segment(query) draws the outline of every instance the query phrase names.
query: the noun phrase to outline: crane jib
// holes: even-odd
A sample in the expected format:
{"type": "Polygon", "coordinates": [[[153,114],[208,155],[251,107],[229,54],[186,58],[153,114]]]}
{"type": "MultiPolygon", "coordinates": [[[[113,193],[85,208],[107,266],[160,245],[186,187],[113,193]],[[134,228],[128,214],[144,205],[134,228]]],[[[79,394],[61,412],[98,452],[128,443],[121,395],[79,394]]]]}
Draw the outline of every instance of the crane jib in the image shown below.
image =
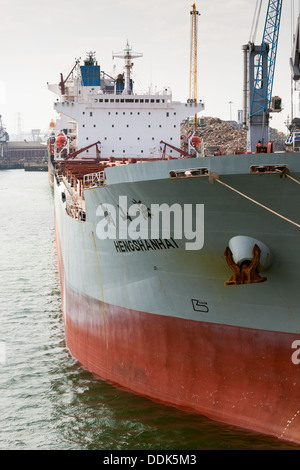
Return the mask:
{"type": "Polygon", "coordinates": [[[273,84],[275,66],[276,60],[278,40],[282,6],[282,0],[269,0],[263,35],[256,74],[256,75],[250,113],[250,117],[256,115],[264,115],[268,116],[270,109],[273,84]]]}

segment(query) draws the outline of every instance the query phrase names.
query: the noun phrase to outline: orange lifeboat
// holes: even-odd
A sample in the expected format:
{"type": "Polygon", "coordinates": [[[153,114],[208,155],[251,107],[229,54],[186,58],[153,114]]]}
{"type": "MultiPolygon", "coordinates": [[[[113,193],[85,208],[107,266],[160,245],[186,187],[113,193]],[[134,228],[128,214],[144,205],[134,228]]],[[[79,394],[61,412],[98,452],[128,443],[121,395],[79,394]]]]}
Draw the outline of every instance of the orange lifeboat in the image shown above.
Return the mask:
{"type": "Polygon", "coordinates": [[[63,133],[59,133],[56,138],[56,146],[59,148],[63,148],[67,143],[67,141],[63,133]]]}
{"type": "Polygon", "coordinates": [[[200,146],[201,142],[201,138],[196,135],[192,138],[191,142],[193,146],[194,147],[196,148],[200,146]]]}

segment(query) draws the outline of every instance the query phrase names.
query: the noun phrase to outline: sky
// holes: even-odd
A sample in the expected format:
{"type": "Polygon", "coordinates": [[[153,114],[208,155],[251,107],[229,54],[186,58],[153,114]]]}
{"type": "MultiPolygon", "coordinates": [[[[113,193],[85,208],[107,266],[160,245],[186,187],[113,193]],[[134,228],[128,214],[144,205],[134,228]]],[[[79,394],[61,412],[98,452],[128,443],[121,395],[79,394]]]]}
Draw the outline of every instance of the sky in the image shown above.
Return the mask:
{"type": "MultiPolygon", "coordinates": [[[[174,100],[186,102],[189,94],[190,54],[190,12],[193,2],[189,0],[115,0],[111,2],[100,0],[50,0],[1,0],[1,23],[0,113],[4,124],[9,134],[16,134],[21,127],[22,133],[37,129],[47,132],[51,119],[57,118],[53,106],[55,95],[48,90],[47,83],[59,83],[60,72],[67,76],[78,58],[84,59],[89,51],[95,52],[99,64],[106,73],[111,74],[115,64],[117,73],[123,72],[123,59],[113,59],[113,52],[122,51],[128,39],[134,51],[143,53],[143,57],[134,60],[133,75],[136,88],[148,90],[149,86],[158,91],[170,86],[174,100]]],[[[198,0],[195,5],[200,13],[198,20],[198,98],[204,101],[205,109],[200,115],[218,117],[223,120],[237,120],[237,111],[243,107],[243,57],[241,47],[249,42],[256,0],[198,0]]],[[[291,113],[291,85],[289,59],[291,55],[292,24],[297,20],[300,0],[283,0],[281,23],[273,89],[273,94],[282,97],[284,110],[272,118],[271,126],[286,132],[285,122],[291,113]],[[291,19],[291,11],[296,13],[291,19]]],[[[261,43],[268,2],[263,0],[261,15],[256,37],[256,44],[261,43]]]]}

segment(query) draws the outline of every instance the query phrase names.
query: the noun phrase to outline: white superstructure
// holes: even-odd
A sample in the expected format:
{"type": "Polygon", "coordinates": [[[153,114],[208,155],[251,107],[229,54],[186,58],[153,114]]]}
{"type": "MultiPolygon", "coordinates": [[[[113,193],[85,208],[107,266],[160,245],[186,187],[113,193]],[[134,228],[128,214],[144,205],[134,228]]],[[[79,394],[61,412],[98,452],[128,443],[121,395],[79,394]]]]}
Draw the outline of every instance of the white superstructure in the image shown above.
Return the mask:
{"type": "MultiPolygon", "coordinates": [[[[78,150],[96,142],[101,141],[101,158],[115,157],[120,158],[160,158],[161,140],[173,146],[180,149],[180,124],[186,118],[204,109],[204,103],[184,103],[173,101],[171,92],[167,89],[161,93],[149,94],[134,94],[127,64],[128,60],[128,43],[127,45],[125,63],[125,74],[119,74],[115,80],[103,73],[100,80],[100,68],[92,55],[82,68],[77,62],[74,71],[66,81],[59,86],[55,85],[49,85],[49,89],[57,93],[59,97],[53,107],[58,113],[67,117],[64,121],[67,130],[76,136],[76,145],[70,145],[74,150],[78,150]]],[[[89,149],[82,153],[81,157],[91,157],[95,149],[89,149]]],[[[178,157],[176,150],[171,149],[167,152],[178,157]]],[[[65,129],[56,129],[56,134],[65,129]]]]}

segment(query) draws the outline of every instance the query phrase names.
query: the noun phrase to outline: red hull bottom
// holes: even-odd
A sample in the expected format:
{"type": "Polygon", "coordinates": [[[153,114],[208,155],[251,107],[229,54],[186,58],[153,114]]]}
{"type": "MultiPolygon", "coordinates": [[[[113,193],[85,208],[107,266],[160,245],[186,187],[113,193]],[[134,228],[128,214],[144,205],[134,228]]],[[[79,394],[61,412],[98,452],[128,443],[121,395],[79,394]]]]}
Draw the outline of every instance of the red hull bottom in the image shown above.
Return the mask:
{"type": "Polygon", "coordinates": [[[297,385],[300,367],[292,363],[292,341],[300,338],[295,335],[200,322],[136,311],[108,304],[77,293],[70,289],[64,279],[63,267],[60,262],[60,272],[63,297],[66,341],[72,355],[86,368],[98,377],[156,401],[171,405],[181,409],[196,412],[214,420],[274,436],[300,444],[300,399],[297,385]]]}

